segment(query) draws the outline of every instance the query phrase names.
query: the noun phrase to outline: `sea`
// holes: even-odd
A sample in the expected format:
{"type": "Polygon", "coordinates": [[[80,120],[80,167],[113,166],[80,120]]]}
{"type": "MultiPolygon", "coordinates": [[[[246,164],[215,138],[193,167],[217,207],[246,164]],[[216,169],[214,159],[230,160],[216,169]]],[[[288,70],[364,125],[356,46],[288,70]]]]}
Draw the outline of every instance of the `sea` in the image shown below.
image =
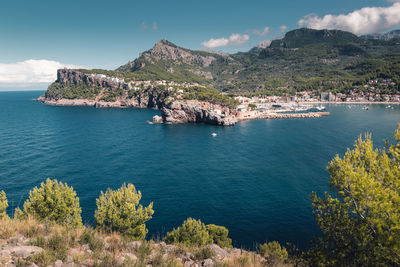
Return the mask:
{"type": "Polygon", "coordinates": [[[312,214],[310,195],[314,191],[320,195],[329,190],[329,175],[326,170],[328,163],[336,154],[343,155],[360,135],[371,133],[376,147],[383,147],[386,140],[393,142],[393,134],[400,120],[400,107],[395,104],[393,109],[381,104],[368,105],[369,110],[363,109],[364,105],[325,105],[331,116],[321,118],[260,120],[244,121],[232,127],[221,127],[202,124],[179,124],[175,125],[147,124],[160,110],[134,108],[130,109],[50,106],[31,100],[41,95],[43,91],[0,92],[0,189],[5,191],[9,201],[8,214],[12,216],[16,207],[21,207],[28,196],[30,190],[49,177],[67,183],[76,190],[82,209],[82,217],[85,225],[94,225],[94,212],[96,208],[96,201],[101,191],[118,188],[124,183],[132,183],[142,194],[141,203],[146,206],[153,201],[155,214],[147,224],[149,231],[147,238],[161,239],[167,232],[180,225],[188,217],[199,219],[207,224],[215,224],[227,227],[236,247],[253,249],[260,243],[276,240],[284,244],[288,242],[305,249],[313,237],[321,235],[312,214]]]}

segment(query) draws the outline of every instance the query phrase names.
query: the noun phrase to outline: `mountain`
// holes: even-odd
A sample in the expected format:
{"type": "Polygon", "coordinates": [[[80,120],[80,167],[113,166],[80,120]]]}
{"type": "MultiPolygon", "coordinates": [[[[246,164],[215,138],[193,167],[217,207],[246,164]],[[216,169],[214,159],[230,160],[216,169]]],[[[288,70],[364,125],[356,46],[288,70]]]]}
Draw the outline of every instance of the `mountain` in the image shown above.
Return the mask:
{"type": "Polygon", "coordinates": [[[116,71],[125,72],[135,72],[135,73],[156,78],[178,81],[196,82],[208,84],[212,83],[215,73],[213,73],[213,66],[221,64],[225,65],[234,64],[234,61],[229,54],[224,54],[219,52],[203,51],[198,51],[182,48],[166,40],[161,40],[155,44],[153,48],[140,54],[139,58],[135,59],[134,61],[130,61],[126,64],[116,69],[116,71]]]}
{"type": "Polygon", "coordinates": [[[361,38],[368,39],[387,40],[386,41],[397,38],[400,38],[400,30],[395,30],[385,33],[377,33],[365,35],[361,36],[361,38]]]}
{"type": "Polygon", "coordinates": [[[196,84],[234,94],[276,95],[293,94],[298,91],[331,91],[347,93],[356,85],[362,84],[374,78],[392,79],[398,88],[400,81],[400,43],[399,39],[381,40],[362,38],[348,32],[337,30],[316,30],[303,28],[288,32],[281,38],[273,41],[269,44],[265,42],[247,52],[228,54],[220,52],[192,50],[178,46],[168,40],[160,40],[150,49],[144,52],[137,58],[121,66],[113,71],[96,69],[79,71],[86,73],[104,75],[111,77],[123,78],[125,82],[134,81],[153,81],[162,80],[196,84]]]}
{"type": "Polygon", "coordinates": [[[275,40],[271,42],[270,48],[297,48],[306,47],[307,45],[324,44],[328,44],[337,45],[351,43],[359,43],[363,41],[355,35],[351,33],[343,31],[337,30],[316,30],[305,28],[300,29],[294,30],[287,33],[284,38],[275,40]]]}
{"type": "Polygon", "coordinates": [[[195,82],[216,88],[221,91],[232,92],[261,92],[267,94],[279,94],[305,90],[333,89],[344,90],[367,75],[374,76],[377,69],[382,69],[386,63],[378,60],[387,54],[396,53],[390,63],[400,51],[397,41],[391,40],[387,41],[362,38],[348,32],[337,30],[316,30],[304,28],[288,32],[283,38],[272,41],[268,47],[268,41],[261,44],[247,52],[241,52],[234,54],[224,54],[219,52],[205,51],[196,51],[180,47],[166,40],[161,40],[151,49],[142,53],[138,58],[120,67],[115,71],[127,73],[146,79],[155,79],[174,80],[180,82],[195,82]],[[369,64],[368,73],[358,68],[369,64]],[[367,61],[364,65],[362,61],[367,61]]]}

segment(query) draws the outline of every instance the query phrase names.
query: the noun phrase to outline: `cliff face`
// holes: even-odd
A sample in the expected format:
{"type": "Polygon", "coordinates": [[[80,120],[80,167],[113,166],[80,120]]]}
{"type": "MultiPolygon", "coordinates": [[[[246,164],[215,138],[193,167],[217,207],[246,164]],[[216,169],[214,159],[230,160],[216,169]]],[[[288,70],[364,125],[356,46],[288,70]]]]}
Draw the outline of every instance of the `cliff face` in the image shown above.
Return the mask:
{"type": "Polygon", "coordinates": [[[161,109],[162,117],[156,117],[152,120],[157,123],[203,123],[215,125],[226,126],[233,125],[237,122],[235,117],[230,112],[229,108],[219,105],[213,105],[208,102],[193,100],[177,100],[177,93],[169,87],[153,84],[148,81],[138,82],[125,82],[123,78],[111,77],[101,74],[97,74],[85,73],[79,70],[63,69],[59,69],[57,75],[57,81],[51,85],[45,94],[38,99],[46,104],[64,106],[92,106],[98,108],[106,108],[110,107],[119,108],[127,108],[132,107],[161,109]],[[81,92],[90,92],[85,95],[81,92]],[[142,87],[137,87],[138,83],[142,87]]]}
{"type": "Polygon", "coordinates": [[[61,83],[68,85],[83,83],[89,86],[94,86],[114,88],[114,89],[119,88],[126,88],[127,86],[123,79],[117,78],[107,77],[106,75],[98,74],[89,74],[82,72],[78,70],[66,69],[59,69],[57,72],[57,78],[56,82],[61,83]]]}
{"type": "Polygon", "coordinates": [[[162,118],[165,123],[180,123],[189,122],[194,123],[203,122],[209,124],[221,126],[230,126],[236,124],[237,120],[234,116],[230,115],[229,109],[224,112],[224,115],[220,113],[221,109],[212,109],[205,107],[210,103],[193,100],[187,101],[179,101],[171,102],[166,105],[162,108],[162,118]]]}

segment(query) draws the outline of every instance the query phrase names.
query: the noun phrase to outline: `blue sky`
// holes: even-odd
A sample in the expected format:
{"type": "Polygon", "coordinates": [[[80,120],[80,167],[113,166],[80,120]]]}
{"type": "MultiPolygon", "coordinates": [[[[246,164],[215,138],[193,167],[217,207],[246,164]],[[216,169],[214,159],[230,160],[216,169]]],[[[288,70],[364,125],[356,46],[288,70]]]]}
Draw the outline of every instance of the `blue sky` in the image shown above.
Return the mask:
{"type": "MultiPolygon", "coordinates": [[[[137,57],[141,51],[150,49],[157,41],[164,38],[180,46],[195,49],[206,49],[211,48],[228,52],[246,51],[264,40],[269,40],[283,35],[286,31],[304,26],[317,28],[342,27],[349,29],[358,34],[363,31],[384,31],[399,27],[396,15],[390,15],[391,24],[386,21],[374,22],[376,27],[368,28],[370,23],[361,29],[349,24],[354,22],[337,17],[327,21],[323,16],[331,14],[335,16],[341,14],[346,15],[366,7],[374,7],[373,11],[383,7],[388,13],[396,5],[400,6],[396,1],[384,0],[369,1],[365,0],[345,0],[327,1],[323,0],[295,1],[224,1],[220,0],[208,1],[133,1],[117,0],[111,1],[71,0],[67,1],[49,0],[2,0],[0,6],[0,85],[6,68],[14,64],[28,60],[46,60],[87,67],[113,69],[137,57]],[[304,18],[310,14],[314,16],[304,18]],[[299,24],[303,18],[303,24],[299,24]]],[[[12,81],[3,77],[3,81],[12,81]]]]}

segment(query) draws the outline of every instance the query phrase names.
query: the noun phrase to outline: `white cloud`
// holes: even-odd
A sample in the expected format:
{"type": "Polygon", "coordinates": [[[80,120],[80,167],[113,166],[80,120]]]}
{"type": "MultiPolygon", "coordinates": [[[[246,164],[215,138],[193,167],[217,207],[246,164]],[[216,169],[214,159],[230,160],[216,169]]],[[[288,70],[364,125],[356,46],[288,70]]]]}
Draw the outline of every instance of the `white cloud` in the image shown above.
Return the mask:
{"type": "Polygon", "coordinates": [[[315,29],[338,29],[348,31],[358,35],[380,32],[391,28],[399,24],[400,24],[400,3],[396,2],[392,6],[386,7],[365,7],[347,14],[332,15],[328,14],[321,18],[313,14],[307,15],[298,21],[299,26],[303,27],[307,27],[315,29]]]}
{"type": "Polygon", "coordinates": [[[281,25],[280,28],[280,32],[282,33],[286,31],[288,27],[289,26],[283,25],[281,25]]]}
{"type": "Polygon", "coordinates": [[[250,39],[249,35],[245,34],[232,34],[228,37],[230,38],[216,38],[218,39],[211,38],[210,40],[202,42],[202,45],[205,47],[210,48],[221,47],[231,45],[241,45],[245,43],[250,39]]]}
{"type": "Polygon", "coordinates": [[[142,22],[139,27],[141,30],[146,30],[148,27],[146,23],[144,22],[142,22]]]}
{"type": "Polygon", "coordinates": [[[265,40],[257,44],[257,47],[260,48],[265,48],[269,47],[272,41],[270,40],[265,40]]]}
{"type": "Polygon", "coordinates": [[[265,28],[261,30],[257,29],[254,29],[252,32],[252,33],[257,35],[264,36],[268,34],[270,29],[269,28],[267,25],[265,28]]]}
{"type": "Polygon", "coordinates": [[[139,26],[140,30],[145,31],[145,30],[149,30],[150,29],[155,31],[158,30],[158,26],[157,22],[153,22],[153,24],[151,26],[146,23],[147,22],[142,22],[139,26]]]}
{"type": "Polygon", "coordinates": [[[57,69],[64,68],[64,67],[71,68],[83,68],[77,65],[65,64],[56,61],[46,60],[38,60],[30,59],[25,61],[14,63],[0,63],[0,85],[12,85],[16,86],[23,85],[30,85],[53,82],[56,78],[57,74],[57,69]]]}

